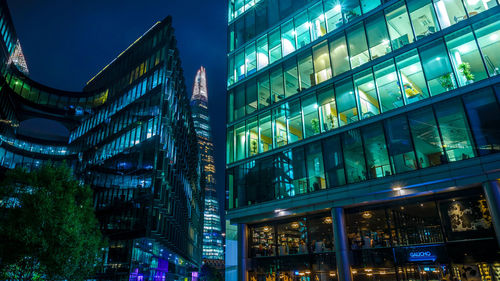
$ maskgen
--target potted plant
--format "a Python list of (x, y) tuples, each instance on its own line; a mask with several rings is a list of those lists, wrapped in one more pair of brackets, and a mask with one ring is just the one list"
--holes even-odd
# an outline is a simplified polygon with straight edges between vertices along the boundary
[(317, 118), (314, 118), (311, 120), (311, 124), (314, 134), (318, 134), (320, 131), (320, 124), (318, 119)]
[(471, 71), (471, 67), (469, 63), (467, 62), (462, 62), (458, 67), (458, 69), (467, 81), (467, 84), (472, 83), (475, 77), (474, 76)]
[(451, 76), (451, 73), (446, 73), (438, 78), (441, 86), (442, 87), (447, 90), (447, 91), (452, 89), (453, 88), (453, 84)]
[(327, 117), (327, 119), (330, 123), (330, 127), (333, 128), (335, 127), (335, 119), (333, 115), (334, 114), (328, 114)]
[(252, 139), (254, 140), (251, 140), (250, 144), (251, 150), (251, 154), (253, 155), (257, 154), (257, 147), (258, 149), (257, 145), (258, 145), (256, 140)]

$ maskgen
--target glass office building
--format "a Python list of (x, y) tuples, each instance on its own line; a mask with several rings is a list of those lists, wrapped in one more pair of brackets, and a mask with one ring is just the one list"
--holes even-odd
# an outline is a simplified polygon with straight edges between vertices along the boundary
[(94, 204), (100, 227), (108, 242), (108, 247), (102, 249), (102, 261), (95, 276), (88, 276), (94, 280), (158, 281), (163, 280), (197, 280), (202, 254), (203, 192), (200, 181), (200, 163), (195, 129), (173, 29), (171, 16), (153, 26), (87, 83), (81, 92), (60, 91), (40, 84), (28, 78), (22, 51), (16, 47), (17, 39), (5, 0), (0, 2), (1, 65), (0, 116), (0, 161), (1, 171), (17, 167), (34, 169), (46, 162), (67, 162), (82, 182), (91, 186), (94, 192)]
[(205, 196), (204, 195), (203, 230), (203, 261), (217, 268), (223, 268), (224, 256), (222, 230), (216, 186), (215, 179), (215, 163), (214, 146), (212, 140), (211, 126), (209, 121), (208, 102), (208, 92), (205, 68), (202, 66), (197, 72), (195, 77), (191, 99), (191, 105), (194, 123), (195, 128), (198, 140), (198, 148), (200, 152), (201, 162), (201, 170), (203, 174), (203, 181)]
[(225, 249), (238, 252), (238, 280), (360, 280), (500, 280), (500, 102), (500, 36), (499, 3), (494, 0), (391, 0), (387, 1), (345, 0), (230, 0), (228, 19), (226, 190), (227, 218), (238, 227), (238, 246), (234, 249)]

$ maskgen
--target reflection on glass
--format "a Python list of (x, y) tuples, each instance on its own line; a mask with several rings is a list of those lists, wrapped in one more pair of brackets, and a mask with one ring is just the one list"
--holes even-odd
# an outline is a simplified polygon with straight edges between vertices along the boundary
[(308, 10), (309, 17), (309, 21), (311, 26), (311, 32), (312, 38), (311, 42), (325, 35), (326, 33), (325, 16), (323, 13), (323, 6), (321, 2), (319, 2), (316, 4)]
[(270, 64), (272, 64), (278, 60), (282, 58), (281, 46), (281, 42), (280, 29), (279, 27), (274, 30), (270, 32), (268, 37), (269, 43), (269, 52)]
[(284, 70), (285, 96), (288, 97), (293, 95), (299, 92), (300, 88), (299, 89), (299, 84), (297, 63), (295, 59), (296, 58), (293, 58), (283, 63)]
[(256, 60), (256, 53), (255, 44), (249, 44), (245, 49), (245, 62), (247, 75), (249, 75), (256, 72), (257, 63)]
[(248, 157), (253, 156), (258, 154), (258, 136), (259, 138), (258, 129), (258, 120), (257, 118), (254, 118), (247, 120), (247, 133), (248, 153)]
[(343, 25), (342, 12), (342, 8), (339, 0), (324, 0), (324, 5), (325, 15), (327, 23), (327, 32), (331, 32), (336, 29)]
[(280, 256), (290, 255), (297, 254), (307, 254), (307, 231), (306, 227), (305, 218), (303, 218), (296, 221), (278, 224), (278, 252)]
[(412, 112), (408, 115), (409, 123), (418, 161), (419, 168), (425, 168), (446, 163), (447, 159), (443, 151), (442, 145), (434, 115), (431, 108), (426, 108), (424, 109)]
[(314, 142), (306, 146), (306, 156), (307, 162), (306, 162), (308, 177), (308, 191), (310, 192), (315, 191), (326, 188), (326, 184), (324, 171), (323, 160), (323, 155), (322, 151), (321, 142)]
[(375, 123), (375, 124), (362, 128), (362, 132), (367, 164), (369, 178), (378, 178), (391, 175), (392, 173), (389, 159), (386, 144), (383, 128), (381, 123)]
[(340, 186), (345, 184), (346, 182), (344, 170), (344, 165), (340, 140), (339, 134), (323, 140), (323, 150), (329, 152), (324, 154), (325, 168), (327, 179), (327, 184), (328, 188)]
[(449, 161), (457, 161), (475, 157), (474, 152), (471, 134), (463, 108), (460, 100), (454, 98), (453, 100), (437, 104), (434, 106), (439, 126), (443, 140), (443, 145)]
[(297, 36), (297, 48), (299, 49), (303, 47), (311, 42), (310, 33), (310, 29), (311, 25), (308, 19), (307, 11), (304, 11), (304, 12), (295, 17), (294, 20)]
[(314, 85), (315, 85), (315, 81), (314, 77), (313, 68), (312, 58), (310, 52), (307, 52), (298, 57), (298, 63), (300, 82), (300, 86), (301, 90), (304, 90)]
[(271, 90), (271, 98), (273, 103), (275, 103), (283, 99), (284, 97), (283, 72), (282, 74), (282, 72), (281, 65), (279, 65), (273, 69), (270, 74)]
[(259, 101), (259, 108), (263, 108), (271, 104), (270, 87), (269, 77), (268, 73), (265, 73), (258, 77), (257, 82)]
[(268, 43), (267, 36), (262, 37), (256, 41), (257, 51), (257, 70), (259, 70), (263, 68), (269, 64), (268, 51)]
[(235, 126), (236, 150), (235, 148), (235, 151), (236, 156), (235, 159), (236, 161), (244, 159), (246, 157), (245, 153), (246, 149), (245, 144), (246, 144), (245, 129), (245, 122), (242, 122)]
[(354, 27), (347, 32), (347, 40), (349, 43), (350, 60), (352, 68), (362, 65), (370, 60), (369, 56), (367, 43), (365, 35), (365, 30), (363, 25), (364, 24), (360, 23)]
[(256, 111), (257, 110), (258, 102), (258, 96), (256, 80), (252, 79), (246, 83), (246, 114), (250, 114)]
[(411, 139), (410, 137), (408, 124), (405, 116), (398, 116), (385, 121), (386, 136), (392, 165), (395, 172), (398, 173), (409, 171), (417, 169), (417, 165)]
[(342, 134), (342, 143), (347, 179), (347, 183), (354, 183), (366, 180), (367, 176), (365, 161), (364, 151), (363, 149), (360, 131), (355, 129)]
[(250, 245), (251, 250), (250, 257), (274, 256), (276, 255), (275, 246), (275, 235), (274, 226), (270, 225), (268, 226), (254, 227), (250, 227), (251, 242)]
[(318, 105), (316, 99), (316, 95), (312, 94), (306, 97), (302, 98), (302, 110), (304, 118), (304, 125), (305, 137), (307, 138), (320, 133), (320, 122), (318, 116)]

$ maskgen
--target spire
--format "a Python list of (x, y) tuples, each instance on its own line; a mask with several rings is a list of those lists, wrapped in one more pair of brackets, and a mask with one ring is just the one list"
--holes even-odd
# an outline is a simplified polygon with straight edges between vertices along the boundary
[(202, 65), (199, 70), (197, 72), (194, 82), (193, 89), (193, 93), (191, 99), (191, 101), (196, 100), (201, 100), (205, 102), (208, 102), (208, 94), (206, 80), (206, 74), (205, 69)]
[(29, 71), (27, 65), (19, 40), (17, 40), (14, 50), (9, 59), (8, 64), (12, 63), (22, 72), (26, 75), (28, 75)]

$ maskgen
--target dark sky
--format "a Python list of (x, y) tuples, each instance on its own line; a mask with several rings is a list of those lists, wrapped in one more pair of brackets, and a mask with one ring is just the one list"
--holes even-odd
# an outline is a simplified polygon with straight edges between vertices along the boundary
[(171, 14), (188, 89), (190, 95), (196, 70), (202, 65), (206, 67), (209, 93), (209, 106), (216, 150), (216, 162), (218, 188), (222, 198), (224, 182), (225, 110), (226, 37), (227, 15), (226, 0), (7, 0), (26, 59), (32, 79), (51, 87), (80, 92), (87, 81), (125, 49), (154, 24)]

